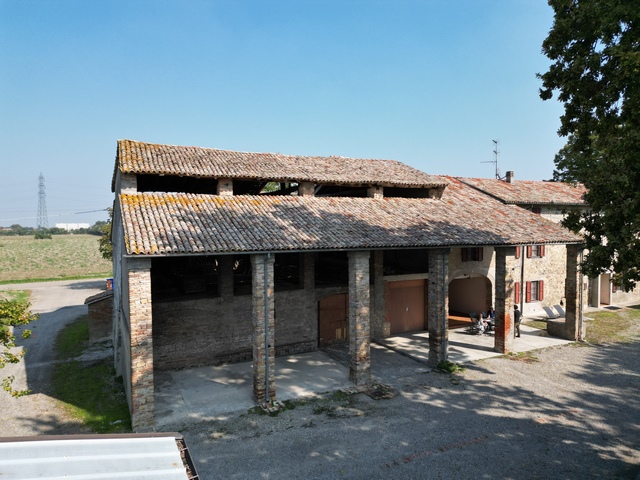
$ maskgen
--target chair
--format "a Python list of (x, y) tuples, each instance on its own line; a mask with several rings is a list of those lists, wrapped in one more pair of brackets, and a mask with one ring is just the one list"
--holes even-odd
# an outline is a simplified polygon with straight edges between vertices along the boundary
[(543, 309), (547, 315), (548, 319), (555, 319), (561, 317), (549, 307), (548, 306), (544, 306)]
[(566, 313), (562, 307), (563, 306), (558, 305), (554, 305), (555, 310), (559, 313), (560, 317), (565, 317), (566, 315)]

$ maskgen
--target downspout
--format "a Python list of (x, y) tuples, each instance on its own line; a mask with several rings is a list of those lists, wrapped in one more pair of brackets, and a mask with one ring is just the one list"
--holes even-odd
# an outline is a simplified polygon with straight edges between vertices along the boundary
[[(579, 316), (578, 321), (579, 330), (578, 331), (578, 341), (585, 341), (582, 335), (583, 331), (583, 279), (584, 281), (583, 275), (579, 269), (579, 282), (578, 286), (579, 290), (579, 303), (578, 307), (577, 312)], [(583, 260), (584, 250), (580, 250), (580, 265), (582, 265)]]
[(268, 254), (264, 257), (263, 268), (264, 294), (264, 307), (265, 329), (265, 389), (266, 393), (265, 398), (267, 404), (269, 401), (269, 307), (268, 284), (268, 261), (270, 258), (270, 253), (266, 253)]
[[(526, 292), (525, 284), (524, 279), (524, 272), (526, 251), (526, 247), (521, 247), (521, 264), (520, 287), (520, 307), (521, 319), (524, 314), (524, 304)], [(514, 327), (514, 339), (516, 331)]]
[(444, 333), (442, 341), (444, 354), (444, 360), (447, 361), (448, 359), (448, 314), (447, 309), (448, 289), (447, 278), (445, 268), (445, 256), (443, 253), (442, 258), (442, 281), (444, 297), (443, 300), (443, 304), (445, 311), (446, 315), (444, 317)]

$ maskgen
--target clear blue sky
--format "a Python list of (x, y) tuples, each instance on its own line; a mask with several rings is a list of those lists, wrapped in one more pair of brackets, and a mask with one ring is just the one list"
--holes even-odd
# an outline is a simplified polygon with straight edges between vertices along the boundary
[(35, 226), (38, 202), (38, 175), (44, 173), (50, 224), (106, 221), (106, 213), (73, 214), (106, 208), (112, 204), (111, 182), (117, 139), (125, 138), (149, 142), (304, 155), (331, 155), (399, 160), (431, 174), (483, 177), (494, 177), (493, 155), (493, 139), (500, 140), (499, 171), (515, 170), (516, 179), (542, 180), (552, 177), (554, 155), (565, 142), (557, 136), (562, 106), (554, 100), (545, 103), (537, 97), (540, 84), (534, 74), (544, 72), (550, 62), (541, 54), (541, 44), (552, 25), (552, 10), (543, 0), (387, 0), (196, 1), (180, 0), (127, 1), (45, 0), (0, 0), (0, 225)]

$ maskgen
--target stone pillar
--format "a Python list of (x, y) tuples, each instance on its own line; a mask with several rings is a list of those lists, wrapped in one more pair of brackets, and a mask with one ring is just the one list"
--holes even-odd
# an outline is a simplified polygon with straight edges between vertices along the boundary
[(448, 356), (448, 258), (450, 253), (450, 249), (435, 249), (429, 250), (428, 261), (428, 319), (427, 319), (429, 338), (429, 363), (432, 367), (436, 367), (440, 362), (447, 360)]
[(306, 197), (310, 196), (314, 196), (315, 192), (315, 184), (312, 182), (302, 182), (299, 184), (298, 191), (298, 195)]
[(514, 323), (513, 319), (514, 303), (514, 279), (515, 271), (513, 267), (515, 260), (516, 247), (495, 247), (496, 258), (495, 289), (495, 337), (494, 350), (504, 354), (513, 351), (514, 343)]
[(369, 383), (371, 379), (370, 374), (370, 296), (369, 273), (369, 251), (357, 251), (348, 253), (349, 283), (349, 317), (348, 321), (349, 335), (350, 368), (349, 379), (357, 385), (363, 385)]
[(233, 266), (233, 255), (224, 255), (219, 257), (218, 258), (218, 273), (219, 297), (223, 300), (231, 300), (234, 295)]
[(367, 197), (371, 198), (380, 199), (384, 198), (384, 191), (383, 187), (379, 186), (372, 186), (367, 188)]
[(566, 301), (565, 310), (566, 314), (565, 319), (565, 338), (571, 340), (584, 340), (584, 324), (582, 317), (582, 306), (580, 300), (580, 290), (582, 287), (581, 274), (578, 267), (580, 262), (580, 256), (583, 250), (583, 245), (566, 245), (566, 264), (565, 297)]
[(385, 322), (385, 298), (384, 291), (383, 268), (383, 251), (373, 251), (373, 269), (372, 273), (374, 281), (373, 286), (373, 312), (371, 318), (371, 335), (373, 339), (380, 339), (389, 336), (390, 332), (390, 326), (389, 322)]
[(217, 195), (222, 196), (233, 196), (233, 180), (226, 178), (219, 178), (217, 184)]
[(131, 411), (132, 429), (137, 432), (143, 432), (152, 431), (155, 423), (154, 412), (154, 376), (151, 285), (150, 271), (151, 265), (151, 258), (130, 258), (128, 262), (128, 290), (130, 321), (131, 377)]
[[(276, 399), (275, 370), (275, 312), (274, 289), (274, 255), (260, 254), (251, 255), (252, 276), (252, 292), (253, 346), (253, 389), (254, 397), (258, 404), (263, 404)], [(269, 316), (265, 322), (265, 315)]]

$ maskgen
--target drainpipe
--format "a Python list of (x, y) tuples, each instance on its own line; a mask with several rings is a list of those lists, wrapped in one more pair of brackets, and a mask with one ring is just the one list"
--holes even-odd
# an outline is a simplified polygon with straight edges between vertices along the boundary
[[(526, 248), (524, 245), (521, 249), (521, 264), (520, 287), (520, 307), (521, 319), (524, 314), (524, 303), (526, 292), (525, 284), (524, 279), (524, 270), (525, 264)], [(515, 327), (514, 329), (514, 339), (515, 337)]]
[[(579, 316), (578, 321), (578, 328), (579, 326), (578, 335), (578, 341), (584, 341), (584, 338), (582, 337), (583, 327), (583, 282), (584, 278), (582, 273), (580, 269), (579, 282), (578, 286), (579, 290), (579, 303), (578, 307), (577, 312)], [(581, 250), (580, 255), (580, 265), (582, 265), (583, 260), (584, 250)]]
[(265, 377), (266, 403), (269, 403), (269, 307), (268, 284), (268, 261), (270, 258), (270, 253), (267, 253), (264, 259), (263, 266), (264, 296), (264, 306), (265, 328)]
[[(443, 304), (446, 310), (446, 301), (448, 293), (448, 288), (446, 275), (445, 270), (445, 256), (446, 255), (442, 254), (442, 279), (443, 291), (444, 295)], [(443, 349), (444, 355), (444, 360), (447, 361), (448, 359), (448, 347), (447, 343), (448, 335), (448, 315), (445, 315), (444, 320), (444, 334), (442, 340)]]

